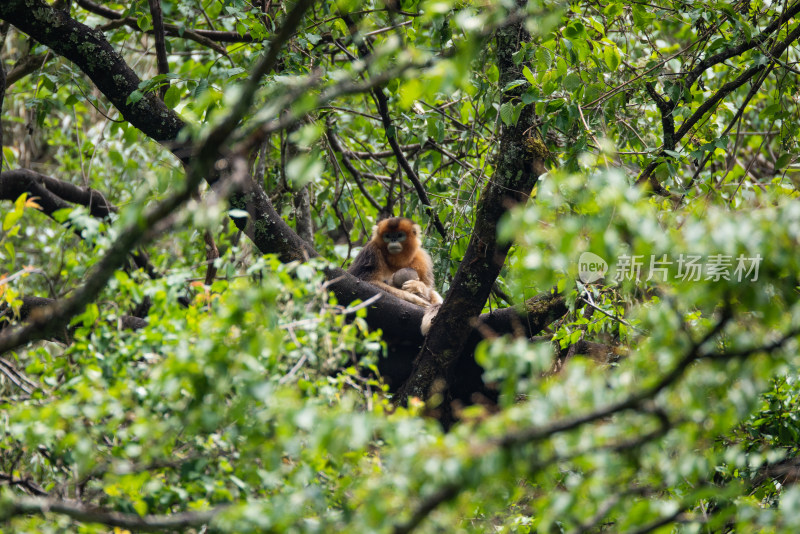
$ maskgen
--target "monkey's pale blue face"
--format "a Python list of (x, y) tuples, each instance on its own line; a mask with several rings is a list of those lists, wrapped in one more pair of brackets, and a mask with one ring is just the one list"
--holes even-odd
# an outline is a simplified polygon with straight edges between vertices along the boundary
[(397, 232), (387, 232), (383, 234), (383, 240), (387, 245), (387, 249), (390, 254), (397, 254), (403, 251), (403, 246), (402, 244), (407, 238), (406, 232), (399, 231)]

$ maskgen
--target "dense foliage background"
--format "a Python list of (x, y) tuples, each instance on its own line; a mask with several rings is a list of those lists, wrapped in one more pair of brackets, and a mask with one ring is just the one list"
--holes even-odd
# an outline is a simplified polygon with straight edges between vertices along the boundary
[[(798, 201), (799, 2), (548, 2), (151, 0), (128, 2), (5, 0), (0, 5), (2, 118), (0, 192), (0, 531), (5, 532), (709, 532), (794, 532), (800, 527), (798, 378), (800, 205)], [(377, 221), (392, 214), (419, 221), (445, 303), (423, 347), (418, 309), (386, 294), (379, 298), (343, 272)]]

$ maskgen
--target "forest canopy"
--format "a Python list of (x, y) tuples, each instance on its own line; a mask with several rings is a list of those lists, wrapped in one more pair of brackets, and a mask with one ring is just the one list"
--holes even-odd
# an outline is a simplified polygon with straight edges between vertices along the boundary
[[(314, 2), (310, 0), (2, 0), (0, 15), (0, 532), (745, 532), (795, 532), (800, 526), (800, 435), (799, 170), (800, 1), (600, 2), (398, 0)], [(372, 228), (392, 216), (412, 219), (432, 265), (433, 288), (444, 302), (419, 307), (404, 285), (362, 277), (352, 261), (384, 237)], [(403, 251), (415, 240), (402, 233)]]

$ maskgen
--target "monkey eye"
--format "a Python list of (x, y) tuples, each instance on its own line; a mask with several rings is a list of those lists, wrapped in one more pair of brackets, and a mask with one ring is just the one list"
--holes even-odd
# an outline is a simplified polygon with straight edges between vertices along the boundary
[(389, 233), (387, 232), (384, 236), (384, 240), (389, 241), (403, 241), (407, 238), (405, 232), (393, 232)]

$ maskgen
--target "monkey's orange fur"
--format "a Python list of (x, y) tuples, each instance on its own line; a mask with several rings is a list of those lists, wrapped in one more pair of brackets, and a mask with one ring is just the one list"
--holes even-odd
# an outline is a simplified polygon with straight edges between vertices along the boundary
[[(441, 298), (433, 288), (434, 282), (431, 259), (427, 252), (419, 246), (420, 227), (407, 218), (395, 217), (380, 221), (374, 229), (371, 240), (363, 247), (350, 267), (349, 272), (360, 279), (370, 282), (385, 291), (414, 304), (425, 307), (441, 302)], [(413, 268), (417, 273), (420, 280), (407, 280), (401, 290), (391, 286), (393, 274), (402, 268)], [(392, 253), (390, 249), (398, 250)]]

